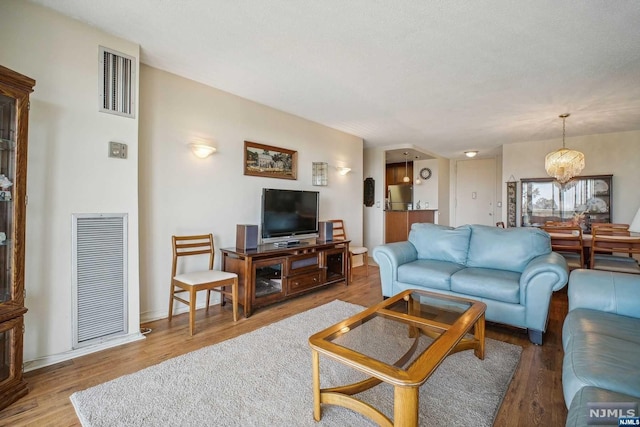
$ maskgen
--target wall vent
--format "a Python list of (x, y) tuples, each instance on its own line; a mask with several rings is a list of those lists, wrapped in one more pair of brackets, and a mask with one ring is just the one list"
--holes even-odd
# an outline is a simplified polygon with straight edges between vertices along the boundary
[(73, 214), (72, 219), (72, 250), (73, 310), (73, 348), (82, 347), (111, 336), (127, 334), (127, 214)]
[(134, 102), (135, 88), (135, 58), (104, 47), (100, 46), (99, 50), (100, 68), (100, 111), (132, 118), (135, 117), (135, 106)]

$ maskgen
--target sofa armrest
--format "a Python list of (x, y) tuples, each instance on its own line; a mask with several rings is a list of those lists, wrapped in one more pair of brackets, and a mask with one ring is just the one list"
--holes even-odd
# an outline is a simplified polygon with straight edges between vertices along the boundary
[(640, 275), (603, 271), (582, 269), (573, 271), (570, 276), (568, 289), (569, 311), (579, 308), (585, 308), (637, 318), (640, 318)]
[(520, 284), (521, 288), (525, 293), (530, 283), (537, 281), (541, 278), (540, 275), (544, 275), (543, 281), (551, 286), (552, 291), (557, 291), (561, 289), (567, 284), (568, 276), (568, 269), (566, 261), (559, 253), (552, 252), (550, 253), (536, 257), (529, 262), (522, 273), (520, 279)]
[(531, 260), (522, 273), (520, 279), (520, 303), (526, 307), (525, 320), (527, 328), (545, 332), (552, 293), (561, 289), (567, 284), (568, 276), (568, 269), (566, 261), (559, 253), (551, 252), (551, 253), (538, 256)]
[(398, 267), (405, 263), (413, 261), (417, 259), (417, 251), (414, 245), (407, 241), (391, 243), (373, 248), (372, 254), (375, 261), (379, 266), (382, 289), (382, 295), (386, 297), (393, 296), (393, 284), (397, 279), (397, 273)]

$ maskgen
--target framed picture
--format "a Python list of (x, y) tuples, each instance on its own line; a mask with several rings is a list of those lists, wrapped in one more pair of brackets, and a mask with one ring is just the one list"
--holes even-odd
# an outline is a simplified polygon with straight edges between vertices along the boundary
[(290, 150), (267, 145), (260, 144), (248, 141), (244, 142), (244, 175), (297, 180), (297, 151)]
[(507, 227), (516, 227), (517, 194), (517, 181), (510, 181), (506, 183), (507, 187)]

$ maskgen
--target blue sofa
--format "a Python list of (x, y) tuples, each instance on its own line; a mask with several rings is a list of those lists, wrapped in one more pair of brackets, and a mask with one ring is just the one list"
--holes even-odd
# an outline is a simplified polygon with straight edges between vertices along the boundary
[(569, 312), (564, 321), (562, 334), (564, 353), (562, 379), (565, 402), (569, 410), (566, 426), (583, 426), (588, 424), (588, 412), (587, 403), (592, 402), (634, 402), (640, 404), (640, 275), (591, 270), (574, 270), (570, 275), (568, 292)]
[(424, 289), (429, 291), (481, 300), (487, 305), (486, 320), (528, 329), (530, 341), (536, 344), (542, 344), (542, 334), (546, 329), (550, 300), (553, 292), (562, 288), (567, 284), (568, 273), (566, 261), (561, 255), (551, 251), (550, 236), (543, 231), (535, 228), (502, 228), (477, 225), (466, 225), (455, 228), (432, 224), (412, 224), (408, 241), (387, 244), (374, 248), (372, 254), (380, 270), (383, 297), (390, 297), (406, 289)]

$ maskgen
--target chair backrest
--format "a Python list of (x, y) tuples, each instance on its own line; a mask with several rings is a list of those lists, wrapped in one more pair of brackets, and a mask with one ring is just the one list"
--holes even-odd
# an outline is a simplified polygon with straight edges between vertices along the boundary
[(209, 270), (213, 270), (215, 249), (213, 237), (212, 233), (207, 235), (172, 236), (173, 255), (172, 270), (172, 277), (176, 276), (178, 260), (179, 258), (183, 257), (207, 254), (209, 255)]
[(328, 221), (329, 222), (333, 223), (333, 240), (347, 240), (346, 230), (345, 229), (343, 220), (339, 219), (333, 219)]
[(551, 240), (552, 250), (558, 252), (575, 252), (580, 254), (582, 260), (584, 258), (583, 239), (582, 228), (578, 226), (558, 226), (546, 224), (541, 228), (550, 234)]
[(601, 228), (593, 235), (591, 251), (592, 253), (591, 267), (593, 268), (595, 258), (595, 254), (599, 253), (604, 254), (628, 254), (628, 257), (633, 257), (634, 254), (640, 254), (640, 237), (630, 236), (631, 235), (608, 234), (606, 233), (607, 229)]
[(629, 224), (615, 223), (591, 223), (591, 229), (593, 230), (597, 228), (602, 228), (600, 227), (609, 228), (627, 230), (629, 229)]
[(574, 225), (570, 222), (554, 221), (546, 221), (543, 227), (551, 226), (558, 227), (563, 227), (572, 226)]
[(601, 227), (592, 228), (592, 235), (599, 235), (620, 236), (630, 236), (630, 232), (628, 229), (612, 227), (607, 227), (599, 226)]
[(498, 227), (505, 228), (505, 225), (503, 221), (498, 221), (500, 222), (496, 222), (496, 226)]

